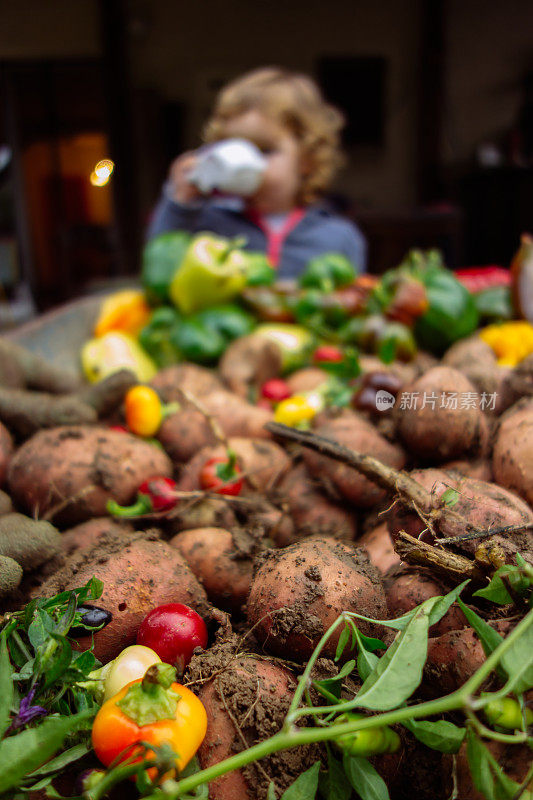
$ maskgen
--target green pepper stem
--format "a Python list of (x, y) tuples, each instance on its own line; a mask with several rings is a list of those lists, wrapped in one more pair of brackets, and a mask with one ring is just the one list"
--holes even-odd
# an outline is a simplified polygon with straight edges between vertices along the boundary
[(141, 516), (149, 513), (153, 511), (153, 504), (148, 494), (138, 493), (135, 503), (129, 506), (122, 506), (112, 499), (108, 500), (106, 507), (108, 513), (117, 518), (128, 518)]

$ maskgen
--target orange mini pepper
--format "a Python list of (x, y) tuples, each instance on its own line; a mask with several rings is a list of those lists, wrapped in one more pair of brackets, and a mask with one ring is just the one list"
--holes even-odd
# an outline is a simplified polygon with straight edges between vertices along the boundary
[[(193, 757), (203, 740), (207, 729), (207, 715), (203, 704), (190, 690), (174, 681), (175, 669), (167, 664), (154, 664), (140, 680), (133, 681), (102, 705), (95, 718), (92, 730), (92, 743), (96, 755), (105, 766), (122, 761), (136, 755), (135, 745), (142, 742), (156, 746), (168, 744), (176, 754), (175, 767), (180, 772)], [(149, 776), (153, 778), (156, 773), (155, 767), (148, 770)], [(153, 753), (149, 751), (143, 755), (148, 758), (153, 757)], [(166, 773), (164, 779), (171, 777), (171, 773)]]
[(145, 437), (150, 437), (155, 435), (159, 429), (164, 415), (164, 407), (156, 391), (148, 386), (142, 385), (138, 385), (133, 387), (126, 393), (124, 401), (125, 405), (125, 416), (128, 429), (133, 433)]
[(151, 310), (145, 299), (144, 294), (141, 290), (127, 289), (113, 294), (103, 300), (99, 316), (95, 324), (94, 335), (99, 337), (111, 331), (120, 331), (135, 336), (147, 323), (151, 314)]

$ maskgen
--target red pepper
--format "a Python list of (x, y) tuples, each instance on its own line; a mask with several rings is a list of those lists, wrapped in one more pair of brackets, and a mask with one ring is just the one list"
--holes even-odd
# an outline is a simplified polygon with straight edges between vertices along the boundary
[(114, 500), (109, 500), (107, 504), (107, 510), (113, 516), (122, 518), (135, 517), (156, 512), (170, 510), (177, 504), (178, 500), (176, 493), (177, 486), (175, 481), (169, 478), (161, 476), (156, 476), (145, 481), (139, 486), (136, 500), (131, 506), (121, 506)]
[(275, 403), (281, 402), (281, 401), (290, 397), (292, 393), (290, 388), (284, 379), (274, 378), (264, 383), (261, 389), (261, 396)]
[(511, 282), (511, 274), (508, 270), (498, 266), (492, 265), (483, 267), (473, 267), (460, 269), (455, 271), (455, 276), (470, 292), (474, 294), (493, 287), (502, 286), (510, 286)]
[(236, 455), (233, 450), (228, 450), (226, 456), (216, 456), (206, 461), (200, 472), (199, 478), (202, 489), (212, 491), (216, 493), (235, 496), (239, 495), (244, 485), (244, 480), (238, 477), (241, 472), (240, 468), (236, 462)]
[(344, 354), (341, 349), (333, 345), (322, 345), (315, 350), (313, 354), (313, 362), (318, 364), (323, 362), (332, 363), (341, 363), (344, 359)]

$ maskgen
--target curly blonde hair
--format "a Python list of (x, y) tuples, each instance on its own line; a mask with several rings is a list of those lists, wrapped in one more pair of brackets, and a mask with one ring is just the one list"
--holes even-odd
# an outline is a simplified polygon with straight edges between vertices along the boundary
[(254, 109), (271, 117), (288, 129), (300, 141), (302, 154), (309, 166), (302, 180), (298, 201), (305, 204), (312, 202), (328, 188), (335, 173), (343, 161), (340, 149), (340, 132), (344, 123), (343, 115), (324, 100), (318, 87), (310, 77), (276, 67), (268, 67), (255, 70), (231, 82), (221, 90), (217, 98), (212, 116), (208, 121), (203, 132), (205, 141), (212, 142), (224, 138), (224, 123), (239, 115)]

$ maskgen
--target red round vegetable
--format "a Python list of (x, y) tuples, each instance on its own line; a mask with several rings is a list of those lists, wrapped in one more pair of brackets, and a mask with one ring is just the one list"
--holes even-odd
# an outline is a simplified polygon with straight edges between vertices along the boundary
[(150, 648), (156, 652), (163, 662), (175, 665), (180, 675), (190, 661), (195, 647), (206, 648), (208, 639), (206, 626), (201, 616), (192, 609), (182, 603), (170, 603), (158, 607), (149, 612), (141, 623), (137, 635), (137, 643)]
[(264, 383), (261, 389), (261, 393), (262, 397), (276, 403), (288, 398), (293, 394), (287, 382), (282, 379), (277, 378), (273, 378)]
[(236, 457), (235, 453), (229, 451), (225, 456), (215, 456), (207, 460), (201, 470), (199, 475), (199, 479), (202, 489), (214, 492), (220, 494), (235, 496), (239, 495), (244, 485), (244, 480), (238, 476), (242, 472), (236, 461)]
[(344, 361), (344, 354), (339, 347), (332, 345), (322, 345), (315, 350), (313, 354), (313, 361), (316, 363), (322, 363), (326, 362), (331, 363), (336, 363)]

